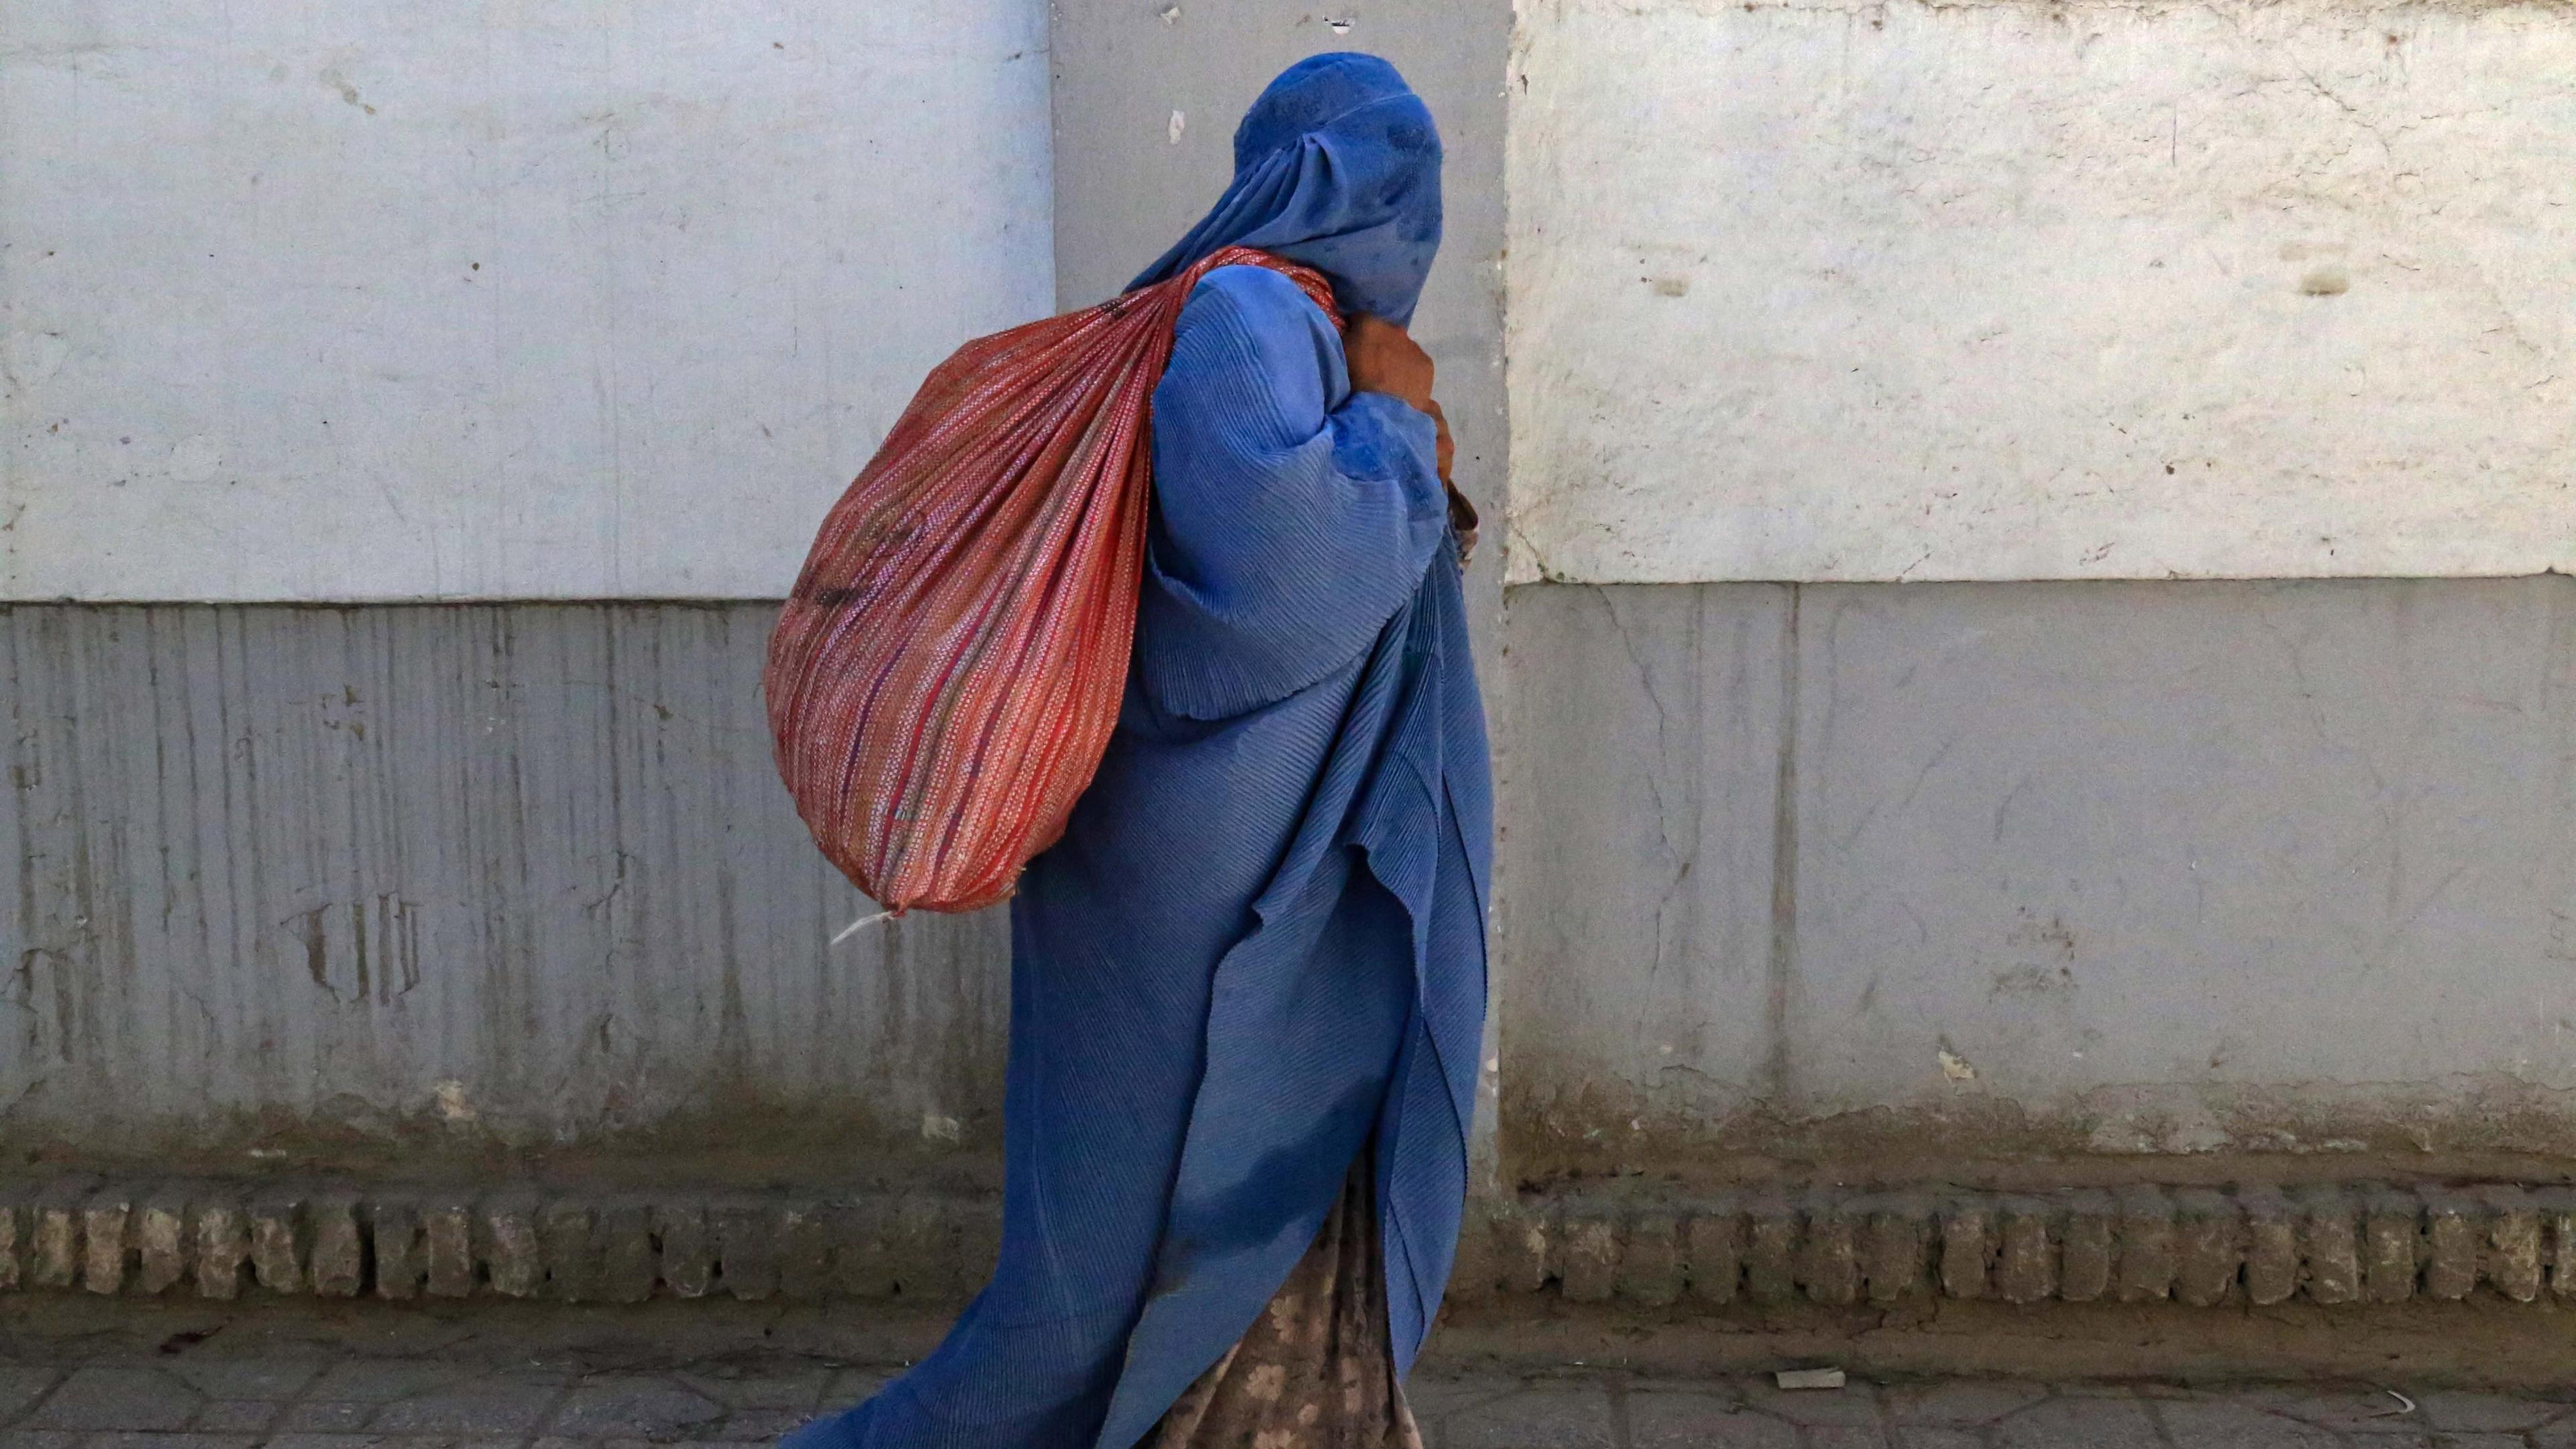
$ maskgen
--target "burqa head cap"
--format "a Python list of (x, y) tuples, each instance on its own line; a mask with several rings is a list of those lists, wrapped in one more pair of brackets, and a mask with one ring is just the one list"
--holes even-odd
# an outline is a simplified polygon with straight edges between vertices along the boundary
[(1252, 246), (1313, 267), (1330, 279), (1342, 309), (1408, 323), (1441, 240), (1440, 141), (1430, 112), (1390, 63), (1363, 53), (1329, 53), (1289, 66), (1256, 100), (1234, 134), (1235, 178), (1213, 208), (1183, 239), (1130, 285), (1160, 282), (1226, 245)]

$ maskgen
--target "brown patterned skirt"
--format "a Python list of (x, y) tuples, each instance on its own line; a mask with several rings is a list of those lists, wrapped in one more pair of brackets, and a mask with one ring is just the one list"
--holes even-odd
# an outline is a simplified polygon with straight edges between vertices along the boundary
[(1378, 1218), (1374, 1210), (1371, 1159), (1365, 1152), (1349, 1173), (1340, 1200), (1260, 1320), (1168, 1410), (1148, 1442), (1150, 1449), (1422, 1449), (1422, 1440), (1393, 1372)]

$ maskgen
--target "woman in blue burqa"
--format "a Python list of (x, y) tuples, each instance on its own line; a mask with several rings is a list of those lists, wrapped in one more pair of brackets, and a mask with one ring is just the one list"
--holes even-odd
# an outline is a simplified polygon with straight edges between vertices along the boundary
[(1460, 1226), (1485, 992), (1485, 900), (1491, 833), (1489, 763), (1459, 581), (1474, 516), (1446, 485), (1449, 442), (1408, 324), (1440, 238), (1439, 143), (1429, 111), (1385, 61), (1344, 53), (1300, 62), (1264, 91), (1236, 132), (1236, 176), (1211, 213), (1136, 282), (1154, 283), (1228, 244), (1256, 247), (1323, 272), (1352, 325), (1343, 332), (1279, 273), (1240, 265), (1210, 271), (1186, 300), (1151, 416), (1154, 501), (1129, 685), (1113, 742), (1060, 843), (1031, 863), (1013, 902), (1004, 1225), (996, 1274), (935, 1352), (859, 1408), (792, 1435), (790, 1449), (1253, 1449), (1376, 1449), (1419, 1444), (1399, 1388), (1441, 1300)]

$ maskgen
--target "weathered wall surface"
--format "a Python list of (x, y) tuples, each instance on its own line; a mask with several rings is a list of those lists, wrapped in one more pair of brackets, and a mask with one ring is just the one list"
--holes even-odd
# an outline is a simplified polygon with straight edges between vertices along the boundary
[[(451, 43), (443, 21), (373, 38), (308, 97), (304, 31), (223, 41), (176, 19), (161, 40), (66, 34), (9, 55), (11, 121), (56, 113), (74, 84), (104, 87), (104, 128), (84, 139), (47, 132), (36, 171), (10, 176), (6, 224), (152, 224), (138, 246), (43, 283), (11, 254), (12, 305), (133, 309), (169, 301), (168, 347), (115, 349), (15, 332), (12, 398), (208, 406), (274, 443), (301, 388), (329, 383), (332, 446), (269, 478), (108, 478), (113, 514), (88, 509), (98, 441), (34, 400), (12, 464), (11, 589), (88, 597), (775, 594), (821, 512), (927, 365), (968, 334), (1049, 310), (1047, 44), (1034, 6), (833, 16), (564, 18), (565, 34), (495, 28), (496, 66), (417, 75), (395, 62)], [(0, 693), (15, 725), (0, 831), (19, 867), (0, 904), (0, 1147), (267, 1165), (267, 1153), (404, 1170), (490, 1151), (690, 1174), (721, 1158), (762, 1174), (827, 1180), (933, 1164), (972, 1180), (996, 1145), (1007, 982), (1003, 915), (893, 922), (826, 946), (867, 904), (817, 857), (775, 781), (756, 680), (773, 606), (626, 603), (9, 609)], [(1501, 75), (1510, 15), (1499, 5), (1363, 7), (1342, 20), (1151, 6), (1065, 6), (1052, 144), (1069, 167), (1052, 226), (1068, 305), (1109, 294), (1199, 214), (1224, 183), (1232, 121), (1277, 68), (1312, 50), (1362, 45), (1393, 57), (1440, 110), (1450, 149), (1449, 242), (1420, 319), (1460, 436), (1464, 484), (1500, 512)], [(242, 161), (261, 182), (147, 174), (101, 219), (74, 213), (68, 189), (184, 116), (216, 117), (168, 146), (198, 171)], [(449, 246), (459, 195), (489, 200), (456, 276), (383, 280)], [(126, 285), (120, 266), (221, 229), (221, 255)], [(737, 447), (794, 487), (747, 502), (707, 460)], [(210, 48), (174, 101), (149, 89), (199, 43)], [(1500, 601), (1492, 549), (1475, 582), (1488, 612)]]
[[(2476, 573), (2568, 563), (2562, 266), (2567, 34), (2556, 11), (1768, 6), (1532, 7), (1513, 84), (1512, 389), (1523, 562), (1556, 579), (1712, 581), (1502, 588), (1491, 546), (1471, 579), (1504, 779), (1496, 1028), (1480, 1157), (1490, 1186), (1579, 1172), (1877, 1180), (2463, 1171), (2555, 1178), (2576, 1155), (2576, 585), (2564, 578), (1869, 584), (1836, 580), (2134, 573)], [(774, 594), (818, 513), (927, 363), (967, 333), (1113, 292), (1222, 187), (1233, 119), (1280, 65), (1326, 47), (1387, 54), (1431, 99), (1449, 143), (1449, 239), (1419, 322), (1460, 440), (1460, 482), (1497, 517), (1504, 501), (1504, 6), (1393, 3), (1325, 15), (1191, 0), (1068, 0), (1040, 38), (1033, 14), (758, 16), (703, 37), (651, 6), (623, 25), (497, 28), (485, 113), (387, 58), (446, 43), (436, 21), (326, 54), (303, 29), (218, 46), (174, 15), (153, 43), (10, 18), (6, 124), (102, 95), (98, 129), (41, 135), (1, 182), (11, 419), (7, 589), (88, 597)], [(977, 1182), (996, 1144), (1006, 995), (1002, 918), (896, 922), (826, 945), (866, 905), (817, 858), (774, 783), (755, 680), (770, 605), (12, 607), (0, 613), (15, 884), (0, 893), (0, 1148), (253, 1164), (607, 1159), (815, 1181), (931, 1169)], [(1045, 171), (1003, 122), (1032, 93), (1055, 152), (1051, 263), (1011, 189)], [(21, 227), (145, 224), (132, 255), (21, 241)], [(148, 133), (165, 140), (121, 190), (96, 166)], [(115, 347), (23, 322), (86, 307)], [(128, 431), (50, 397), (160, 410)], [(216, 181), (269, 151), (254, 201)], [(174, 222), (168, 197), (195, 185), (221, 204)], [(750, 501), (709, 478), (789, 479)]]
[(240, 1170), (272, 1156), (421, 1166), (490, 1149), (655, 1143), (670, 1171), (712, 1154), (761, 1173), (844, 1179), (927, 1159), (979, 1160), (997, 1144), (1007, 947), (1000, 915), (884, 922), (830, 947), (837, 929), (874, 908), (820, 860), (776, 780), (757, 686), (772, 605), (307, 608), (21, 606), (0, 611), (0, 702), (9, 727), (0, 841), (15, 865), (0, 900), (0, 1140), (15, 1154), (60, 1142), (89, 1157), (148, 1155)]
[(1788, 1161), (1848, 1173), (1956, 1172), (1963, 1164), (2115, 1156), (2244, 1155), (2425, 1167), (2576, 1149), (2576, 581), (2534, 580), (1520, 588), (1511, 597), (1519, 758), (1508, 837), (1510, 973), (1502, 984), (1506, 1154), (1518, 1170), (1763, 1172)]
[(820, 513), (857, 469), (927, 368), (961, 339), (1051, 311), (1045, 14), (1040, 0), (732, 6), (566, 0), (516, 7), (19, 2), (0, 23), (0, 599), (289, 600), (781, 596)]
[(2105, 5), (1531, 0), (1510, 91), (1511, 359), (1516, 577), (1601, 582), (2517, 574), (2576, 567), (2576, 499), (2566, 469), (2576, 431), (2576, 319), (2566, 306), (2565, 259), (2576, 246), (2576, 16), (2557, 6), (2342, 3)]

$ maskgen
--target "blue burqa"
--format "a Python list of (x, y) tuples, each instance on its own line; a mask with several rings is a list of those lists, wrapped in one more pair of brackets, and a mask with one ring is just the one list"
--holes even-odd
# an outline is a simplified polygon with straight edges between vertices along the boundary
[[(1409, 1368), (1440, 1300), (1460, 1227), (1485, 993), (1485, 921), (1491, 821), (1487, 744), (1430, 418), (1388, 395), (1350, 391), (1340, 336), (1289, 281), (1263, 268), (1227, 267), (1209, 273), (1186, 302), (1152, 417), (1154, 505), (1130, 680), (1115, 736), (1062, 841), (1031, 864), (1012, 906), (1013, 967), (1003, 1236), (996, 1274), (937, 1351), (860, 1408), (793, 1435), (791, 1449), (1129, 1449), (1257, 1317), (1314, 1237), (1361, 1154), (1374, 1171), (1395, 1364)], [(1439, 239), (1438, 140), (1428, 111), (1382, 60), (1327, 54), (1292, 67), (1262, 95), (1236, 134), (1237, 178), (1206, 219), (1137, 281), (1157, 281), (1225, 244), (1251, 244), (1323, 270), (1346, 309), (1409, 318)]]

